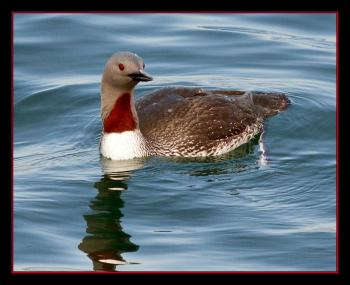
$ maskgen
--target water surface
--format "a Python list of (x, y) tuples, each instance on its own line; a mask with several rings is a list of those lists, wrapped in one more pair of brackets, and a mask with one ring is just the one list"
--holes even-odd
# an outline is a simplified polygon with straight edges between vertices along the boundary
[[(14, 101), (15, 108), (14, 137), (14, 269), (20, 271), (145, 271), (173, 271), (334, 271), (336, 267), (336, 71), (336, 18), (333, 14), (17, 14), (14, 18)], [(173, 159), (156, 157), (117, 163), (100, 158), (98, 149), (101, 130), (99, 114), (99, 84), (105, 63), (112, 53), (122, 50), (134, 51), (144, 58), (147, 72), (153, 75), (156, 80), (137, 86), (136, 98), (167, 85), (286, 92), (293, 103), (291, 107), (268, 121), (263, 139), (264, 155), (256, 139), (231, 153), (214, 159)]]

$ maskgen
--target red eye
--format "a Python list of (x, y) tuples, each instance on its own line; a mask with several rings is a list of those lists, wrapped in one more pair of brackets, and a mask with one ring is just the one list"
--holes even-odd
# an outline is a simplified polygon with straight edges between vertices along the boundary
[(122, 71), (126, 68), (125, 67), (124, 65), (120, 63), (118, 66), (121, 71)]

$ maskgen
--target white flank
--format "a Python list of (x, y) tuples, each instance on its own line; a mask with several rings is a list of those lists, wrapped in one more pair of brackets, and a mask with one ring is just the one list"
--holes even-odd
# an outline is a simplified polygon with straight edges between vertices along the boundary
[(113, 259), (100, 259), (99, 262), (110, 264), (118, 265), (122, 265), (127, 264), (127, 262), (119, 260)]
[(145, 141), (139, 129), (134, 131), (127, 131), (120, 133), (106, 133), (102, 135), (101, 142), (101, 153), (104, 157), (109, 158), (113, 160), (123, 160), (132, 159), (138, 157), (147, 156), (148, 154)]

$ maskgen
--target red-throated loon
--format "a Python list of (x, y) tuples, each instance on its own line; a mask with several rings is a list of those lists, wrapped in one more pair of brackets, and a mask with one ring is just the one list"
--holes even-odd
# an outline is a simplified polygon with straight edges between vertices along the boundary
[(107, 61), (101, 83), (101, 114), (103, 125), (103, 131), (100, 148), (102, 156), (115, 160), (120, 160), (152, 155), (167, 156), (200, 157), (220, 155), (230, 151), (247, 142), (262, 131), (264, 119), (278, 113), (286, 108), (290, 102), (284, 94), (276, 93), (250, 92), (227, 90), (206, 90), (199, 88), (171, 87), (158, 90), (134, 102), (134, 89), (138, 82), (154, 80), (144, 70), (144, 60), (132, 52), (117, 52)]

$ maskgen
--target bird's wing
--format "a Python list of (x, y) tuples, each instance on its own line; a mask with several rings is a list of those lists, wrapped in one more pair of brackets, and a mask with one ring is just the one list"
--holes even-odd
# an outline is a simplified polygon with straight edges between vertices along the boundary
[(164, 88), (142, 98), (136, 102), (136, 108), (138, 113), (141, 132), (147, 139), (155, 144), (187, 144), (185, 147), (191, 147), (191, 144), (197, 144), (196, 147), (207, 146), (211, 144), (217, 144), (217, 140), (231, 140), (240, 135), (250, 126), (256, 124), (261, 118), (259, 111), (255, 107), (250, 96), (235, 96), (231, 98), (230, 96), (214, 94), (213, 92), (196, 88)]

